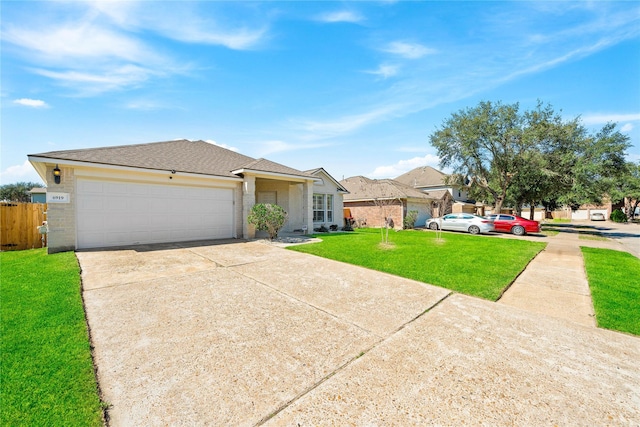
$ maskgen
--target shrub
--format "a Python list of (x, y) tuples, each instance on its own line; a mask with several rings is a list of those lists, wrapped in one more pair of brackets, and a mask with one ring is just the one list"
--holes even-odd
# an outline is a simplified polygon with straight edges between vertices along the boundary
[(412, 210), (407, 212), (407, 214), (403, 221), (403, 225), (404, 229), (410, 229), (414, 228), (418, 215), (418, 211)]
[(626, 216), (621, 210), (617, 209), (612, 212), (610, 216), (610, 220), (614, 222), (620, 223), (627, 222), (627, 218)]
[(257, 204), (253, 206), (247, 219), (249, 223), (254, 225), (258, 231), (267, 231), (271, 240), (277, 237), (277, 233), (283, 226), (287, 218), (287, 214), (282, 207), (278, 206), (278, 205), (266, 203), (267, 204)]

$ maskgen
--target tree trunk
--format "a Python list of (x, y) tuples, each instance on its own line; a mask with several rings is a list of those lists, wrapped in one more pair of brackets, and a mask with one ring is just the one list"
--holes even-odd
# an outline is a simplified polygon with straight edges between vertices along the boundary
[(498, 197), (497, 199), (496, 197), (496, 202), (494, 208), (494, 214), (500, 214), (501, 212), (503, 201), (504, 200), (500, 197)]
[(534, 220), (535, 214), (535, 206), (536, 206), (535, 202), (530, 202), (530, 220)]
[(636, 207), (638, 206), (638, 201), (634, 204), (632, 199), (629, 197), (625, 197), (624, 200), (625, 209), (625, 213), (629, 222), (633, 220)]
[(517, 202), (516, 207), (516, 214), (517, 216), (521, 216), (522, 214), (522, 202)]

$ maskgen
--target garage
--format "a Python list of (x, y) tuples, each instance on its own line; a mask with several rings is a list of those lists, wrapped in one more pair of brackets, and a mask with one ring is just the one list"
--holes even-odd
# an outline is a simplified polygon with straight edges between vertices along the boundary
[(234, 237), (234, 202), (233, 189), (159, 184), (152, 183), (82, 179), (78, 178), (76, 187), (77, 217), (77, 248), (92, 248), (151, 243), (157, 243), (230, 238)]

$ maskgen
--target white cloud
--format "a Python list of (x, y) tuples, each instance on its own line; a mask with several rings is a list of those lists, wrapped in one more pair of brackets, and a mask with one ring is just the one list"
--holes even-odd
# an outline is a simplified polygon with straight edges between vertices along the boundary
[(426, 55), (433, 54), (437, 53), (437, 50), (433, 49), (417, 43), (410, 43), (397, 41), (387, 44), (382, 50), (382, 51), (403, 57), (409, 59), (418, 59)]
[(151, 76), (158, 75), (155, 71), (134, 65), (124, 65), (120, 67), (106, 70), (101, 70), (94, 73), (71, 70), (67, 71), (51, 71), (43, 69), (34, 69), (33, 71), (38, 74), (56, 80), (66, 86), (70, 87), (77, 91), (82, 95), (87, 96), (99, 94), (107, 91), (118, 90), (140, 84), (148, 80)]
[(28, 50), (30, 54), (37, 56), (40, 61), (45, 61), (50, 64), (62, 65), (67, 64), (71, 61), (82, 61), (93, 60), (103, 63), (108, 59), (116, 59), (134, 62), (157, 62), (157, 59), (150, 48), (140, 41), (121, 33), (90, 22), (80, 22), (65, 24), (54, 24), (46, 27), (32, 28), (19, 28), (15, 26), (11, 26), (2, 34), (6, 41)]
[(44, 101), (40, 100), (25, 98), (21, 98), (13, 101), (13, 103), (24, 106), (35, 108), (49, 108), (48, 104)]
[(205, 142), (221, 147), (235, 152), (238, 152), (239, 150), (238, 148), (234, 147), (221, 143), (215, 142), (217, 141), (212, 140), (208, 139), (210, 140), (205, 140)]
[[(199, 12), (197, 3), (183, 4), (157, 8), (149, 2), (73, 1), (58, 16), (53, 8), (50, 16), (12, 22), (2, 29), (3, 42), (18, 48), (17, 52), (33, 65), (31, 71), (79, 91), (81, 96), (90, 96), (109, 91), (136, 87), (153, 77), (167, 77), (191, 70), (191, 65), (178, 61), (176, 54), (158, 48), (149, 33), (158, 34), (162, 37), (188, 43), (211, 44), (224, 46), (231, 49), (247, 49), (253, 47), (266, 37), (267, 25), (228, 24), (224, 19), (214, 20)], [(217, 21), (224, 23), (223, 29)], [(176, 21), (186, 25), (176, 25)]]
[(581, 117), (583, 123), (587, 125), (592, 125), (605, 124), (611, 122), (617, 122), (615, 123), (623, 122), (640, 121), (640, 113), (634, 113), (632, 114), (588, 114)]
[(401, 68), (397, 65), (387, 64), (382, 64), (375, 70), (369, 71), (365, 71), (365, 73), (377, 75), (385, 79), (393, 76), (398, 74), (399, 68)]
[(28, 160), (25, 160), (23, 164), (10, 166), (6, 169), (0, 173), (0, 184), (8, 184), (18, 182), (42, 182), (42, 180)]
[(431, 166), (438, 169), (439, 159), (436, 155), (428, 154), (422, 157), (416, 157), (406, 160), (400, 160), (394, 164), (376, 167), (374, 171), (367, 175), (372, 178), (394, 178), (407, 172), (417, 167), (426, 166)]
[(268, 140), (266, 141), (260, 141), (259, 144), (260, 148), (258, 152), (257, 156), (263, 157), (274, 153), (278, 153), (292, 151), (303, 150), (307, 149), (320, 148), (330, 146), (330, 144), (326, 143), (289, 143), (284, 141), (278, 140)]
[(627, 123), (621, 127), (620, 131), (623, 132), (629, 132), (633, 130), (634, 128), (634, 127), (631, 123)]
[(312, 134), (310, 137), (315, 139), (320, 138), (327, 138), (349, 133), (375, 122), (382, 121), (393, 115), (403, 107), (399, 105), (386, 105), (360, 114), (343, 116), (331, 121), (301, 121), (298, 125), (302, 130)]
[(255, 46), (263, 40), (267, 32), (267, 28), (251, 29), (244, 28), (237, 30), (232, 30), (222, 31), (209, 28), (201, 28), (189, 25), (177, 27), (173, 25), (166, 31), (162, 31), (164, 36), (184, 42), (206, 44), (221, 45), (230, 49), (241, 50), (249, 49)]
[(364, 18), (360, 14), (350, 11), (334, 11), (336, 12), (331, 12), (320, 15), (317, 19), (322, 22), (330, 23), (345, 22), (356, 23), (361, 22)]

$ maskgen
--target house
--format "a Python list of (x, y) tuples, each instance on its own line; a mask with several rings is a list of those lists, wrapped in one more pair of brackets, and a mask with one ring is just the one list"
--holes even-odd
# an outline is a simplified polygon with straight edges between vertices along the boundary
[(402, 228), (404, 219), (409, 211), (418, 211), (418, 218), (414, 226), (424, 226), (427, 219), (431, 218), (434, 199), (431, 195), (391, 179), (373, 180), (360, 175), (339, 181), (341, 185), (349, 192), (344, 195), (344, 207), (348, 208), (356, 224), (372, 227), (383, 227), (386, 218), (391, 218), (395, 228)]
[[(211, 239), (254, 238), (257, 230), (246, 219), (254, 203), (276, 203), (289, 213), (289, 217), (282, 231), (313, 230), (315, 214), (319, 220), (321, 209), (325, 220), (336, 215), (342, 205), (342, 188), (321, 168), (308, 173), (264, 159), (255, 159), (204, 141), (176, 140), (143, 144), (49, 152), (29, 155), (29, 160), (48, 187), (49, 252), (101, 247)], [(318, 206), (314, 212), (314, 200)]]
[[(453, 212), (459, 212), (476, 213), (476, 205), (475, 201), (470, 199), (466, 186), (446, 183), (446, 178), (448, 175), (430, 166), (418, 167), (395, 178), (394, 180), (434, 196), (441, 195), (440, 199), (444, 208), (441, 213), (442, 215)], [(448, 192), (451, 198), (444, 195), (443, 192)]]
[(30, 196), (30, 202), (33, 203), (46, 203), (46, 188), (39, 188), (35, 187), (37, 188), (33, 188), (28, 192)]
[(313, 225), (314, 229), (323, 226), (330, 228), (332, 224), (338, 227), (343, 226), (343, 220), (342, 216), (344, 195), (349, 193), (346, 189), (327, 172), (322, 168), (312, 169), (304, 172), (317, 178), (314, 183), (313, 200)]
[[(592, 204), (588, 204), (580, 205), (577, 210), (573, 210), (568, 205), (561, 209), (558, 209), (550, 213), (552, 218), (556, 218), (569, 219), (573, 221), (581, 221), (590, 220), (591, 214), (598, 213), (602, 213), (609, 220), (611, 213), (615, 208), (611, 201), (606, 197), (600, 205)], [(536, 213), (535, 220), (541, 220), (545, 219), (544, 212), (541, 214)]]

